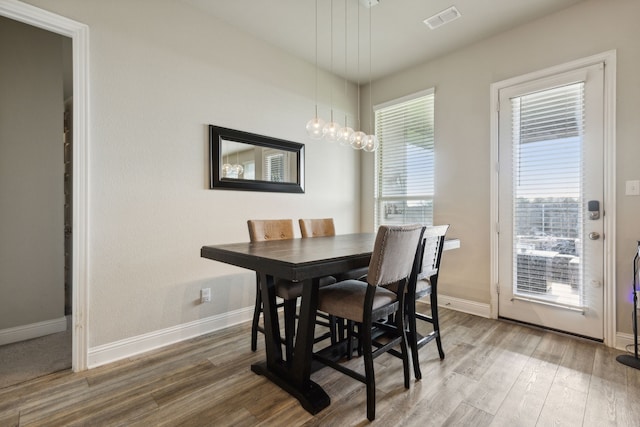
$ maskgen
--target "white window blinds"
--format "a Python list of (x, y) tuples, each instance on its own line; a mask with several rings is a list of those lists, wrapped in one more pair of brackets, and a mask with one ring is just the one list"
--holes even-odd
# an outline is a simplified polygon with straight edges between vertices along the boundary
[(288, 178), (288, 171), (285, 166), (287, 164), (286, 153), (279, 152), (276, 150), (265, 150), (264, 161), (264, 174), (266, 181), (277, 182), (287, 182)]
[(375, 222), (376, 229), (379, 225), (418, 223), (433, 225), (434, 166), (434, 90), (428, 90), (417, 95), (397, 101), (391, 102), (375, 108), (375, 131), (380, 143), (376, 153)]
[(511, 99), (513, 124), (514, 186), (514, 250), (515, 294), (536, 295), (552, 298), (558, 304), (577, 307), (582, 305), (580, 258), (582, 251), (581, 237), (583, 225), (582, 210), (582, 139), (584, 123), (584, 83), (580, 82), (529, 94)]

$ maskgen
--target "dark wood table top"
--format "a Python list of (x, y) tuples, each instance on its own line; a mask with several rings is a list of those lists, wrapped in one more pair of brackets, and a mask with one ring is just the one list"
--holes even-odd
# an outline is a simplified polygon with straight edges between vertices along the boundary
[(326, 237), (300, 238), (274, 241), (250, 242), (203, 246), (201, 250), (202, 257), (261, 272), (283, 279), (301, 281), (307, 279), (338, 273), (361, 267), (368, 266), (375, 240), (375, 233), (357, 233)]

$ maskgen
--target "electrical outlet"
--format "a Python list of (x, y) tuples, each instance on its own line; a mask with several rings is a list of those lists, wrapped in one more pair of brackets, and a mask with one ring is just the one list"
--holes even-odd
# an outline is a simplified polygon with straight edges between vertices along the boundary
[(200, 296), (201, 303), (207, 303), (211, 302), (211, 289), (209, 288), (203, 288), (205, 289), (201, 289)]

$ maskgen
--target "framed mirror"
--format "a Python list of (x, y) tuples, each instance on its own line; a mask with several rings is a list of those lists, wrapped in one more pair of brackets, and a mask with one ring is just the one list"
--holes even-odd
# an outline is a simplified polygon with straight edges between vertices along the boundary
[(302, 144), (246, 132), (215, 126), (209, 124), (210, 159), (210, 189), (298, 193), (304, 193), (304, 145)]

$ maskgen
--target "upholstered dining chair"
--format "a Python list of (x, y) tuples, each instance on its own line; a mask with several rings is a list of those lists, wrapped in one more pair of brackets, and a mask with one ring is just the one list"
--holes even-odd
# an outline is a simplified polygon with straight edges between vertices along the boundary
[[(311, 219), (299, 219), (299, 225), (302, 237), (305, 238), (318, 237), (335, 236), (335, 226), (333, 218), (313, 218)], [(333, 343), (344, 337), (345, 331), (345, 323), (343, 319), (336, 318), (335, 316), (328, 316), (327, 321), (329, 324), (331, 338)], [(334, 273), (333, 276), (338, 281), (353, 279), (366, 280), (366, 276), (368, 271), (368, 267), (361, 267), (342, 273)], [(348, 320), (347, 328), (352, 329), (354, 325)], [(322, 313), (318, 314), (323, 317)]]
[[(291, 219), (281, 219), (279, 220), (248, 220), (248, 229), (251, 242), (274, 240), (294, 239), (294, 234), (293, 223)], [(254, 311), (252, 322), (251, 337), (251, 350), (256, 352), (257, 346), (257, 336), (258, 332), (264, 333), (264, 329), (259, 323), (260, 317), (263, 309), (259, 275), (256, 272), (256, 295)]]
[[(406, 299), (406, 312), (409, 344), (411, 348), (415, 379), (421, 379), (421, 373), (418, 354), (419, 349), (431, 341), (436, 341), (440, 359), (444, 359), (445, 355), (442, 346), (438, 313), (437, 287), (440, 265), (446, 233), (450, 225), (440, 225), (426, 228), (420, 250), (419, 263), (409, 283), (407, 293), (415, 297)], [(430, 315), (419, 313), (416, 309), (416, 300), (426, 297), (430, 295)], [(428, 322), (433, 326), (433, 331), (423, 336), (417, 332), (417, 320)]]
[[(295, 332), (295, 322), (297, 299), (302, 293), (303, 283), (274, 278), (274, 283), (276, 295), (283, 300), (284, 312), (286, 357), (288, 361), (292, 360)], [(277, 219), (275, 220), (248, 220), (249, 237), (251, 242), (292, 239), (294, 238), (293, 219)], [(264, 328), (260, 326), (259, 321), (263, 308), (259, 276), (256, 272), (256, 295), (251, 334), (251, 350), (256, 352), (258, 331), (264, 333)], [(320, 287), (337, 282), (335, 278), (329, 276), (320, 279)], [(324, 326), (331, 326), (326, 322), (320, 322)], [(323, 338), (331, 336), (331, 334), (326, 334)]]
[[(404, 320), (405, 296), (405, 287), (412, 272), (424, 228), (420, 225), (404, 225), (402, 226), (380, 226), (376, 236), (366, 282), (352, 279), (343, 281), (319, 289), (319, 304), (318, 309), (334, 316), (354, 321), (358, 326), (357, 336), (364, 360), (364, 375), (337, 362), (332, 357), (328, 357), (321, 351), (314, 353), (314, 359), (366, 384), (367, 400), (367, 419), (375, 420), (375, 377), (373, 359), (399, 345), (402, 358), (405, 388), (409, 388), (409, 361)], [(384, 342), (380, 342), (372, 337), (373, 327), (384, 329), (389, 334)], [(393, 328), (376, 320), (385, 319), (392, 315), (396, 321)], [(383, 286), (396, 282), (396, 293)], [(346, 340), (352, 341), (351, 330)], [(340, 341), (338, 345), (346, 344)]]
[(322, 218), (318, 219), (299, 219), (299, 223), (301, 234), (303, 238), (314, 237), (331, 236), (335, 236), (335, 227), (333, 218)]
[[(416, 298), (412, 298), (407, 301), (407, 313), (411, 350), (413, 361), (413, 369), (416, 379), (422, 379), (418, 357), (418, 350), (429, 342), (435, 340), (438, 347), (438, 352), (440, 359), (444, 359), (444, 352), (442, 348), (442, 340), (440, 334), (440, 321), (438, 317), (438, 276), (440, 272), (440, 261), (442, 257), (442, 250), (449, 225), (439, 225), (426, 228), (422, 242), (422, 263), (418, 266), (415, 279), (410, 284), (409, 294), (414, 293)], [(429, 294), (431, 315), (418, 313), (416, 309), (416, 300), (425, 297)], [(433, 331), (426, 335), (420, 336), (417, 329), (417, 319), (432, 324)], [(415, 286), (415, 290), (410, 288)]]
[[(333, 218), (315, 218), (313, 219), (299, 219), (299, 224), (302, 238), (331, 236), (335, 236), (335, 227)], [(352, 270), (345, 273), (334, 274), (333, 276), (339, 281), (350, 279), (364, 279), (368, 271), (368, 267), (364, 267)]]

